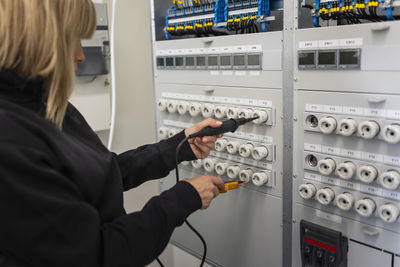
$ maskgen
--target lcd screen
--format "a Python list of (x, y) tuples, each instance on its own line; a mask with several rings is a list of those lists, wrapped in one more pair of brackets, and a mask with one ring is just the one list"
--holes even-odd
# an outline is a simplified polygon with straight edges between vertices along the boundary
[(196, 65), (193, 63), (195, 62), (194, 57), (186, 57), (186, 66), (190, 66), (189, 67)]
[(359, 63), (359, 51), (355, 50), (356, 51), (340, 51), (339, 58), (339, 64), (342, 65), (358, 65)]
[(329, 52), (319, 52), (318, 55), (318, 65), (336, 65), (336, 53), (335, 51), (331, 51)]
[(231, 56), (220, 56), (220, 65), (223, 66), (230, 66), (231, 64)]
[(232, 58), (234, 58), (233, 60), (234, 62), (234, 66), (245, 66), (245, 56), (243, 55), (236, 55)]
[(218, 57), (216, 56), (208, 56), (208, 66), (218, 66)]
[(157, 58), (157, 66), (160, 67), (164, 67), (165, 65), (165, 63), (164, 58)]
[(299, 65), (304, 66), (314, 66), (315, 64), (315, 53), (313, 52), (299, 52), (298, 56), (299, 64)]
[(259, 66), (260, 64), (260, 55), (248, 55), (248, 65), (251, 66)]
[(169, 67), (173, 67), (174, 65), (174, 59), (171, 57), (167, 57), (165, 61), (166, 61), (166, 66)]
[(175, 64), (177, 67), (181, 67), (184, 66), (184, 61), (183, 57), (176, 57), (175, 60)]
[(206, 64), (206, 60), (205, 56), (198, 56), (197, 59), (197, 66), (205, 66)]

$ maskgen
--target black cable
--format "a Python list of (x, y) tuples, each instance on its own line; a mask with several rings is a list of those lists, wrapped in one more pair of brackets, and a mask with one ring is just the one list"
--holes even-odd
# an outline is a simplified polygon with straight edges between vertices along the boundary
[[(186, 225), (198, 236), (201, 241), (203, 245), (204, 251), (203, 249), (203, 254), (200, 266), (201, 267), (204, 265), (206, 257), (207, 251), (207, 245), (204, 239), (200, 233), (187, 221), (189, 220), (185, 220)], [(180, 180), (179, 177), (179, 172), (178, 165), (179, 159), (178, 161), (179, 152), (181, 148), (185, 141), (189, 141), (187, 140), (190, 138), (186, 137), (179, 143), (176, 149), (175, 165), (176, 175), (176, 182), (177, 184)]]
[(156, 258), (157, 261), (161, 267), (165, 267), (164, 266), (160, 259), (158, 258)]

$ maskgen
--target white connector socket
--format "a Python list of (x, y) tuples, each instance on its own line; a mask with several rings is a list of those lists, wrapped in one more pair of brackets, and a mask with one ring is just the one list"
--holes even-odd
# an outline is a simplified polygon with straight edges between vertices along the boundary
[(260, 124), (264, 123), (268, 121), (269, 117), (267, 112), (263, 110), (255, 110), (253, 113), (253, 117), (258, 116), (259, 118), (255, 120), (253, 120), (253, 123), (256, 124)]
[(323, 205), (329, 205), (334, 200), (335, 196), (335, 192), (330, 188), (322, 188), (324, 189), (319, 189), (316, 194), (316, 198), (319, 203)]
[(227, 176), (231, 179), (237, 179), (241, 170), (239, 166), (237, 165), (232, 165), (234, 166), (229, 166), (227, 169)]
[(180, 164), (184, 166), (188, 166), (192, 163), (189, 161), (184, 161), (180, 163)]
[(339, 194), (336, 198), (336, 203), (339, 209), (343, 210), (344, 211), (350, 211), (353, 206), (355, 202), (355, 198), (354, 198), (353, 194), (347, 192), (343, 192), (345, 193)]
[(387, 204), (380, 206), (380, 207), (378, 211), (380, 218), (387, 223), (393, 223), (397, 221), (399, 217), (400, 213), (400, 212), (399, 208), (395, 205), (391, 203), (387, 203)]
[(246, 144), (244, 144), (239, 147), (239, 155), (242, 157), (246, 158), (250, 157), (254, 148), (254, 146), (252, 144), (248, 143)]
[(239, 173), (239, 179), (245, 183), (247, 183), (251, 180), (252, 176), (254, 173), (252, 169), (248, 168), (249, 169), (241, 170)]
[(203, 167), (205, 170), (205, 171), (209, 172), (213, 172), (215, 169), (215, 165), (217, 164), (216, 159), (212, 158), (207, 158), (203, 160)]
[(346, 119), (344, 119), (340, 120), (338, 125), (339, 133), (344, 136), (350, 136), (357, 132), (357, 124), (355, 120), (350, 118)]
[(191, 164), (194, 169), (198, 169), (202, 168), (203, 164), (203, 161), (200, 159), (195, 160), (191, 161)]
[(174, 100), (168, 100), (167, 105), (167, 109), (169, 113), (175, 113), (177, 110), (178, 105), (178, 101)]
[(204, 103), (206, 104), (203, 104), (201, 112), (202, 112), (202, 115), (204, 118), (208, 118), (213, 116), (214, 112), (214, 108), (215, 108), (213, 104), (208, 103)]
[(246, 109), (241, 109), (238, 114), (238, 117), (241, 118), (247, 118), (245, 119), (251, 118), (254, 112), (254, 110), (250, 108), (244, 108)]
[(269, 177), (267, 173), (263, 172), (257, 172), (252, 175), (252, 180), (253, 184), (259, 187), (260, 187), (268, 183), (269, 179)]
[(214, 110), (214, 116), (218, 119), (224, 119), (226, 117), (228, 110), (229, 109), (225, 106), (217, 106)]
[(307, 200), (312, 199), (315, 195), (317, 190), (315, 186), (313, 184), (309, 183), (305, 184), (301, 184), (298, 189), (299, 194), (302, 198)]
[(237, 153), (238, 150), (240, 146), (240, 142), (236, 141), (229, 141), (226, 146), (226, 148), (228, 152), (228, 153), (233, 154)]
[(168, 137), (170, 138), (174, 136), (180, 132), (181, 131), (180, 129), (172, 128), (173, 129), (169, 129), (168, 133)]
[(337, 122), (335, 118), (328, 116), (329, 117), (324, 117), (319, 120), (318, 125), (319, 128), (321, 132), (325, 134), (329, 134), (333, 133), (336, 129), (337, 125)]
[(164, 128), (163, 126), (158, 129), (158, 134), (160, 139), (167, 139), (169, 136), (169, 128), (165, 127)]
[(218, 175), (224, 175), (228, 167), (228, 164), (223, 162), (219, 162), (221, 163), (217, 163), (215, 167), (215, 170)]
[(400, 125), (396, 124), (391, 124), (393, 125), (386, 125), (382, 130), (381, 137), (387, 142), (393, 144), (398, 144), (396, 143), (400, 142)]
[(227, 118), (230, 119), (237, 119), (240, 111), (240, 109), (235, 107), (232, 107), (228, 109), (227, 114)]
[(228, 143), (228, 140), (224, 138), (219, 138), (221, 139), (218, 139), (215, 143), (214, 147), (216, 151), (221, 152), (225, 150)]
[(196, 117), (197, 116), (201, 113), (201, 108), (202, 110), (201, 104), (196, 102), (191, 102), (189, 105), (189, 113), (192, 117)]
[(363, 138), (367, 139), (371, 139), (377, 136), (380, 130), (380, 128), (379, 124), (375, 121), (365, 121), (361, 123), (360, 123), (358, 127), (358, 134)]
[(253, 159), (257, 160), (261, 160), (265, 158), (269, 155), (269, 151), (268, 151), (267, 147), (263, 146), (261, 146), (253, 149), (251, 153)]
[(182, 115), (183, 115), (188, 111), (189, 107), (189, 102), (185, 101), (180, 101), (178, 104), (178, 105), (177, 109), (179, 114)]
[(395, 190), (399, 187), (400, 183), (400, 174), (398, 171), (392, 170), (390, 170), (383, 173), (379, 176), (378, 180), (382, 187), (383, 187), (389, 190)]
[(345, 180), (348, 180), (352, 178), (356, 172), (356, 166), (354, 163), (350, 162), (343, 162), (345, 163), (340, 163), (337, 167), (336, 171), (339, 177)]
[(159, 99), (157, 103), (157, 107), (159, 111), (163, 112), (167, 110), (168, 102), (166, 99)]
[(376, 209), (376, 205), (375, 201), (369, 198), (366, 198), (356, 201), (355, 205), (355, 209), (359, 215), (363, 216), (364, 217), (368, 217), (372, 216)]
[(370, 165), (366, 165), (359, 167), (357, 170), (357, 175), (358, 179), (364, 183), (370, 184), (371, 183), (376, 180), (377, 176), (378, 176), (378, 172), (376, 168)]
[(328, 158), (318, 161), (317, 167), (319, 172), (324, 175), (328, 176), (332, 174), (334, 171), (336, 167), (336, 164), (334, 160), (330, 158)]

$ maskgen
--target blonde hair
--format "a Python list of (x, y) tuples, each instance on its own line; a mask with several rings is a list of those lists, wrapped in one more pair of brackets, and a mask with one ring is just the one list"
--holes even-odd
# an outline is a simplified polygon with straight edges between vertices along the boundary
[(0, 0), (0, 69), (5, 68), (14, 70), (27, 78), (43, 77), (44, 86), (47, 91), (46, 119), (51, 121), (61, 128), (62, 123), (75, 80), (74, 59), (75, 52), (80, 40), (91, 38), (95, 31), (97, 22), (95, 9), (91, 0)]

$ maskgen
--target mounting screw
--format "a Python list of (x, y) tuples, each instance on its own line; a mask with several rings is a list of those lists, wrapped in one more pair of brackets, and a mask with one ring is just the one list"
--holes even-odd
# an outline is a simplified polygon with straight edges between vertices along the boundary
[(297, 177), (297, 175), (295, 174), (293, 174), (293, 178), (296, 179)]
[(298, 81), (297, 77), (294, 77), (294, 81), (297, 82)]
[(296, 121), (298, 120), (297, 117), (294, 117), (293, 120)]
[(292, 223), (296, 223), (296, 219), (292, 219)]

